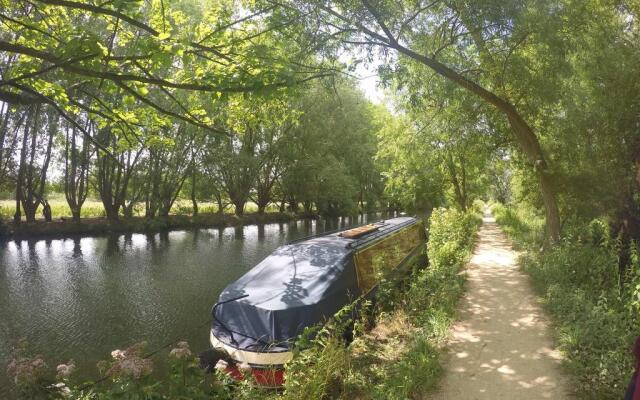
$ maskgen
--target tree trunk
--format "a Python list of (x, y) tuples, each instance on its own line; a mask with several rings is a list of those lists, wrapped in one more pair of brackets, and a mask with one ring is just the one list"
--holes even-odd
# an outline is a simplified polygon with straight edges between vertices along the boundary
[(79, 152), (76, 137), (77, 132), (75, 128), (71, 129), (67, 126), (65, 139), (64, 170), (64, 187), (65, 197), (72, 214), (72, 220), (77, 223), (80, 222), (82, 207), (88, 195), (89, 151), (89, 143), (86, 137), (83, 141), (82, 148)]
[(289, 202), (289, 210), (292, 212), (297, 213), (299, 209), (299, 205), (297, 200), (295, 197), (291, 196), (289, 199), (288, 204)]
[(4, 183), (5, 178), (4, 171), (4, 160), (5, 142), (7, 134), (8, 128), (8, 124), (10, 117), (10, 109), (8, 103), (3, 103), (0, 112), (0, 120), (1, 118), (0, 127), (0, 186)]
[[(455, 198), (459, 208), (463, 212), (467, 212), (466, 190), (462, 187), (460, 182), (458, 178), (458, 174), (456, 166), (451, 153), (447, 152), (447, 158), (446, 162), (452, 184), (454, 188), (454, 192)], [(464, 186), (464, 178), (462, 184)]]
[(52, 222), (52, 213), (50, 205), (47, 200), (43, 200), (43, 215), (46, 222)]
[(192, 164), (192, 174), (191, 199), (193, 207), (192, 215), (197, 217), (198, 213), (198, 205), (196, 197), (196, 171), (195, 166), (196, 165)]
[(30, 123), (30, 119), (32, 115), (32, 110), (28, 110), (29, 115), (26, 120), (25, 127), (23, 134), (18, 170), (18, 174), (16, 184), (16, 206), (14, 216), (14, 223), (18, 224), (21, 223), (21, 207), (23, 188), (24, 175), (26, 166), (25, 167), (26, 155), (26, 149), (28, 137), (27, 131)]
[(309, 215), (312, 213), (312, 209), (313, 203), (310, 201), (305, 201), (304, 203), (303, 201), (303, 206), (305, 214)]
[(72, 217), (72, 221), (76, 223), (82, 222), (81, 221), (81, 210), (78, 208), (73, 208), (75, 209), (71, 209)]
[(224, 205), (221, 196), (217, 196), (216, 199), (218, 207), (217, 213), (218, 215), (222, 215), (224, 212)]
[(114, 222), (119, 220), (119, 207), (116, 206), (111, 204), (105, 204), (103, 203), (104, 208), (107, 219)]
[(244, 213), (244, 209), (246, 201), (246, 200), (241, 199), (237, 199), (232, 201), (235, 207), (235, 215), (238, 216), (242, 216)]
[(256, 197), (256, 203), (258, 207), (258, 213), (260, 214), (264, 214), (266, 209), (266, 208), (271, 201), (270, 194), (270, 188), (264, 188), (264, 187), (259, 189)]

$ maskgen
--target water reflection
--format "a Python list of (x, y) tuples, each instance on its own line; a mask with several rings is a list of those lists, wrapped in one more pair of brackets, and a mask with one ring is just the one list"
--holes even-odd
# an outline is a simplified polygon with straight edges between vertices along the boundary
[[(338, 220), (302, 221), (274, 224), (142, 234), (110, 235), (99, 237), (0, 242), (0, 366), (5, 364), (11, 348), (21, 338), (26, 338), (33, 352), (42, 354), (53, 364), (74, 358), (80, 369), (94, 375), (97, 361), (108, 356), (110, 351), (145, 339), (152, 349), (174, 338), (182, 338), (191, 342), (194, 349), (207, 348), (208, 333), (200, 326), (209, 319), (210, 309), (225, 286), (242, 275), (280, 245), (291, 240), (360, 223), (376, 220), (381, 216), (362, 216), (357, 218), (342, 218)], [(5, 374), (0, 374), (0, 398), (8, 397), (10, 385)]]

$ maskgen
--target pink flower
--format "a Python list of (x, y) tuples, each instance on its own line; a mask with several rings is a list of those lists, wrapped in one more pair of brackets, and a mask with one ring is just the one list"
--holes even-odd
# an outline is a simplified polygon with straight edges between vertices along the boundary
[(131, 356), (125, 359), (116, 361), (107, 372), (107, 375), (113, 378), (131, 377), (135, 379), (138, 379), (151, 373), (153, 368), (152, 360), (142, 358), (138, 356)]
[(57, 379), (62, 379), (60, 380), (67, 379), (72, 374), (75, 369), (75, 364), (73, 360), (71, 360), (66, 364), (62, 364), (58, 365), (56, 369), (57, 375)]
[(111, 354), (114, 360), (110, 367), (107, 371), (107, 375), (113, 378), (117, 378), (130, 377), (138, 379), (151, 373), (153, 369), (153, 364), (152, 360), (143, 357), (142, 352), (147, 343), (144, 342), (140, 342), (123, 351), (121, 350), (114, 350)]
[(47, 367), (41, 355), (32, 358), (26, 357), (15, 357), (8, 362), (7, 367), (7, 374), (12, 377), (16, 385), (27, 385), (35, 383), (43, 376)]

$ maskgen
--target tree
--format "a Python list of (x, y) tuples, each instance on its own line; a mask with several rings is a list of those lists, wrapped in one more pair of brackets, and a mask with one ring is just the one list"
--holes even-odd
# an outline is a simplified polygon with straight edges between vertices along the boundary
[(11, 180), (11, 171), (15, 169), (15, 160), (13, 156), (16, 152), (19, 144), (19, 135), (24, 119), (28, 114), (28, 110), (21, 108), (12, 110), (8, 103), (3, 103), (0, 107), (0, 189), (5, 189)]
[[(79, 125), (73, 116), (78, 109), (133, 129), (136, 123), (123, 118), (122, 104), (116, 100), (126, 97), (134, 98), (146, 108), (146, 112), (192, 124), (215, 134), (225, 133), (212, 120), (202, 115), (199, 108), (183, 100), (189, 93), (205, 93), (213, 100), (225, 94), (267, 91), (326, 75), (324, 71), (312, 68), (291, 70), (287, 61), (289, 56), (295, 57), (295, 52), (280, 52), (282, 45), (272, 51), (263, 43), (278, 32), (260, 20), (270, 7), (257, 11), (248, 17), (234, 0), (221, 0), (212, 5), (188, 0), (166, 5), (161, 1), (142, 2), (134, 1), (107, 3), (97, 1), (41, 0), (2, 0), (0, 19), (4, 29), (0, 44), (4, 65), (10, 65), (1, 76), (0, 101), (16, 105), (49, 104), (71, 123)], [(84, 100), (87, 96), (96, 100), (88, 105)]]
[(130, 180), (138, 166), (138, 162), (143, 152), (143, 148), (132, 135), (121, 132), (108, 128), (98, 129), (95, 139), (99, 148), (111, 148), (109, 155), (97, 150), (95, 173), (95, 188), (101, 199), (107, 218), (113, 221), (118, 221), (120, 211), (125, 203)]
[(374, 183), (380, 177), (374, 163), (377, 127), (373, 118), (373, 109), (363, 95), (348, 82), (338, 81), (334, 88), (327, 88), (319, 84), (313, 85), (300, 96), (296, 109), (300, 110), (301, 114), (299, 122), (292, 131), (292, 138), (287, 144), (285, 157), (287, 166), (280, 180), (280, 189), (288, 200), (293, 212), (301, 202), (306, 213), (312, 213), (314, 204), (321, 214), (333, 216), (356, 213), (359, 200), (364, 197), (362, 193), (363, 188), (380, 186)]
[[(398, 57), (405, 57), (428, 68), (436, 74), (477, 96), (500, 112), (507, 120), (516, 143), (535, 171), (545, 207), (548, 237), (554, 241), (558, 239), (560, 231), (560, 218), (556, 190), (553, 184), (547, 157), (536, 134), (524, 115), (514, 104), (514, 95), (505, 83), (511, 70), (503, 67), (509, 64), (512, 54), (522, 43), (528, 32), (520, 30), (520, 23), (526, 9), (518, 6), (519, 2), (478, 2), (471, 4), (460, 2), (437, 2), (371, 1), (353, 2), (341, 1), (321, 2), (315, 1), (307, 2), (266, 0), (266, 4), (276, 4), (281, 8), (274, 18), (298, 19), (302, 22), (295, 27), (303, 29), (306, 40), (331, 51), (338, 45), (363, 48), (363, 54), (374, 54), (374, 49), (381, 49), (381, 54), (392, 52)], [(487, 70), (485, 74), (472, 73)]]
[[(64, 194), (72, 214), (72, 218), (74, 222), (80, 222), (81, 212), (82, 207), (87, 198), (89, 190), (89, 179), (91, 158), (95, 150), (87, 139), (82, 139), (75, 127), (67, 123), (65, 127), (65, 144), (64, 151), (62, 155), (64, 166)], [(94, 132), (93, 125), (90, 128), (91, 122), (87, 121), (84, 128), (89, 132)]]
[[(24, 211), (27, 222), (35, 222), (36, 213), (40, 205), (48, 207), (45, 197), (45, 183), (52, 151), (53, 140), (58, 128), (58, 118), (52, 110), (40, 105), (31, 106), (22, 129), (22, 140), (16, 186), (16, 209), (14, 220), (18, 224), (21, 219), (20, 206)], [(45, 130), (46, 135), (40, 135), (40, 130)], [(50, 213), (45, 215), (50, 222), (51, 218)]]
[(145, 213), (148, 218), (152, 218), (158, 215), (166, 217), (169, 213), (191, 171), (191, 159), (194, 142), (195, 128), (189, 127), (184, 123), (180, 123), (170, 130), (165, 130), (163, 137), (155, 137), (153, 143), (146, 143), (149, 149), (147, 162), (146, 183)]

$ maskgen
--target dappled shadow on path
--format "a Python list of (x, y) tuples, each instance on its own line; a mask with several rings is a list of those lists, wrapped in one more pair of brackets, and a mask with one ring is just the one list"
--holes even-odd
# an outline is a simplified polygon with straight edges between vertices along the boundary
[(517, 253), (512, 250), (509, 242), (491, 217), (486, 216), (483, 221), (478, 243), (467, 269), (468, 281), (468, 290), (462, 302), (459, 321), (453, 328), (448, 346), (448, 359), (444, 360), (446, 371), (439, 391), (427, 398), (441, 399), (568, 399), (567, 387), (559, 369), (560, 354), (553, 349), (553, 344), (547, 332), (547, 325), (536, 298), (533, 294), (526, 277), (516, 266)]

